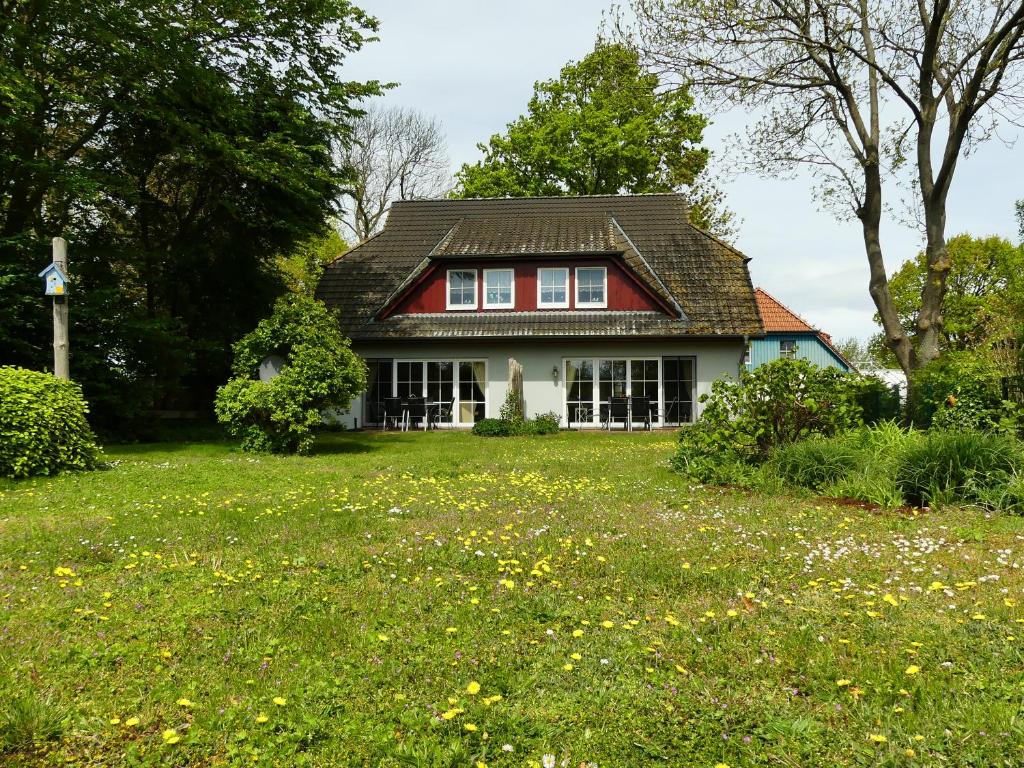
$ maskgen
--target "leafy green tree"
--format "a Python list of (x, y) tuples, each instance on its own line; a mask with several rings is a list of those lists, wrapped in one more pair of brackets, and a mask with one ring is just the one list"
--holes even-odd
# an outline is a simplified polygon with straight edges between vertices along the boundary
[(276, 261), (278, 269), (287, 289), (292, 292), (312, 296), (325, 266), (332, 261), (342, 256), (349, 246), (345, 239), (332, 227), (328, 227), (324, 233), (314, 235), (298, 243), (291, 251), (278, 257)]
[(710, 154), (700, 144), (707, 119), (693, 110), (694, 101), (686, 89), (663, 89), (657, 75), (643, 69), (636, 51), (622, 44), (599, 43), (591, 54), (562, 68), (559, 79), (537, 82), (526, 113), (508, 125), (505, 134), (492, 136), (487, 144), (478, 144), (485, 157), (474, 164), (464, 164), (458, 173), (454, 197), (514, 197), (690, 191), (693, 222), (725, 235), (732, 234), (732, 214), (721, 209), (721, 195), (701, 178)]
[[(1011, 331), (1015, 315), (1019, 310), (1019, 298), (1024, 290), (1024, 249), (996, 236), (980, 238), (962, 234), (949, 239), (947, 247), (950, 261), (940, 343), (941, 351), (978, 349), (990, 341), (1001, 341)], [(924, 251), (905, 263), (889, 278), (890, 289), (900, 322), (909, 335), (916, 324), (920, 298), (927, 275), (926, 255)]]
[[(315, 428), (321, 423), (323, 410), (333, 408), (347, 408), (352, 398), (366, 387), (366, 364), (351, 351), (349, 341), (340, 334), (338, 318), (321, 303), (307, 296), (292, 294), (277, 301), (273, 313), (234, 345), (233, 378), (217, 391), (215, 407), (218, 418), (233, 435), (242, 439), (242, 448), (247, 451), (285, 453), (308, 453), (312, 445)], [(285, 361), (278, 375), (265, 382), (259, 379), (259, 366), (268, 356), (277, 356)]]
[(338, 64), (376, 29), (376, 22), (345, 0), (224, 1), (190, 5), (161, 0), (98, 0), (89, 3), (15, 0), (0, 17), (0, 360), (38, 368), (49, 365), (49, 308), (41, 298), (36, 274), (48, 258), (49, 237), (62, 233), (71, 242), (72, 373), (94, 406), (94, 415), (114, 421), (149, 408), (207, 408), (229, 369), (230, 343), (265, 314), (285, 286), (276, 260), (325, 227), (345, 176), (332, 151), (345, 143), (361, 97), (380, 92), (379, 84), (343, 81)]

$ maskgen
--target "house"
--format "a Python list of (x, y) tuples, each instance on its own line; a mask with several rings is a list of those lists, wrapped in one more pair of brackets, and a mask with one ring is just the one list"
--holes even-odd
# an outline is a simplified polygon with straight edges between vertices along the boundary
[(384, 230), (327, 265), (315, 295), (340, 313), (342, 329), (369, 366), (369, 389), (351, 407), (350, 426), (380, 424), (387, 397), (423, 396), (431, 403), (455, 404), (447, 423), (464, 428), (483, 418), (498, 416), (507, 393), (510, 367), (522, 370), (522, 392), (526, 416), (555, 411), (564, 426), (598, 427), (604, 406), (615, 395), (649, 399), (655, 427), (691, 422), (699, 411), (698, 399), (717, 377), (738, 375), (747, 341), (764, 334), (744, 254), (689, 224), (686, 202), (677, 194), (654, 195), (403, 201), (393, 204)]
[(756, 288), (755, 295), (765, 331), (765, 337), (750, 341), (745, 362), (751, 368), (782, 358), (805, 359), (821, 367), (835, 367), (848, 372), (854, 370), (854, 366), (836, 348), (828, 334), (814, 327), (761, 288)]

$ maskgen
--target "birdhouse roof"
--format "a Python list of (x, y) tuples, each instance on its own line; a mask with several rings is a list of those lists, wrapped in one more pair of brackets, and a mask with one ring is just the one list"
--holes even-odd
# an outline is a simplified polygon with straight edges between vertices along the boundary
[(68, 280), (66, 275), (56, 263), (51, 263), (39, 273), (38, 277), (45, 277), (54, 272), (59, 276), (61, 280), (67, 282)]

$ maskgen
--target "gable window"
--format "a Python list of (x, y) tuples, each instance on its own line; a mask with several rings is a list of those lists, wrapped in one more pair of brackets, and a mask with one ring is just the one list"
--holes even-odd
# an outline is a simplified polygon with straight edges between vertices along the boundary
[(514, 308), (514, 269), (484, 269), (484, 299), (483, 304), (484, 308)]
[(447, 270), (447, 310), (471, 310), (477, 308), (477, 270)]
[(607, 269), (603, 267), (578, 267), (576, 271), (576, 308), (584, 307), (603, 308), (607, 307)]
[(538, 306), (542, 308), (568, 308), (568, 286), (569, 270), (565, 268), (539, 268), (537, 276), (538, 294)]
[(797, 345), (795, 340), (789, 339), (780, 340), (780, 358), (791, 359), (796, 358)]

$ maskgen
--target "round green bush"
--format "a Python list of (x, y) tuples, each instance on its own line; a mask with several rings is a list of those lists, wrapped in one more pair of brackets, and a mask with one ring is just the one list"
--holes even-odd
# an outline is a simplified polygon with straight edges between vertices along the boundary
[(50, 475), (69, 470), (91, 470), (99, 463), (101, 454), (86, 417), (88, 408), (78, 385), (49, 374), (16, 367), (0, 366), (0, 476), (20, 478), (38, 475)]
[[(341, 334), (338, 318), (319, 301), (297, 295), (283, 298), (276, 303), (273, 313), (234, 345), (233, 378), (217, 391), (215, 409), (219, 421), (225, 424), (230, 434), (242, 440), (241, 448), (248, 452), (309, 453), (314, 439), (314, 430), (323, 423), (322, 412), (329, 408), (347, 409), (353, 396), (366, 388), (366, 364), (351, 350), (349, 340)], [(286, 361), (278, 375), (266, 382), (257, 378), (261, 361), (276, 354)]]
[(489, 437), (501, 437), (510, 435), (509, 423), (503, 420), (494, 418), (486, 418), (476, 422), (471, 430), (474, 435)]

